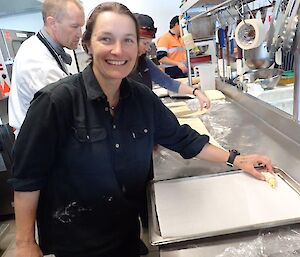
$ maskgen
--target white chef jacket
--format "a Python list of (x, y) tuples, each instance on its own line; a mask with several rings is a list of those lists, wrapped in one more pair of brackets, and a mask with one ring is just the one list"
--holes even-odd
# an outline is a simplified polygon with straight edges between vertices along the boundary
[(16, 137), (24, 120), (31, 101), (33, 98), (35, 93), (47, 85), (67, 76), (65, 72), (61, 70), (56, 61), (44, 44), (34, 35), (25, 41), (20, 47), (14, 60), (11, 84), (11, 88), (8, 101), (8, 105), (9, 125), (16, 129), (15, 133)]

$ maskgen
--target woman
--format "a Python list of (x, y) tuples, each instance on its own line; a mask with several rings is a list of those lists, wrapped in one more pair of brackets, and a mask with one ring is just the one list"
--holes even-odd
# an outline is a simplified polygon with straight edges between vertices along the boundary
[[(262, 175), (253, 167), (261, 162), (270, 172), (272, 168), (269, 158), (257, 155), (243, 156), (233, 155), (208, 143), (208, 136), (199, 134), (186, 125), (180, 126), (176, 118), (148, 88), (125, 78), (135, 66), (138, 54), (138, 28), (135, 18), (125, 6), (118, 3), (102, 3), (95, 8), (88, 20), (82, 42), (86, 50), (91, 56), (91, 63), (84, 71), (47, 86), (37, 93), (30, 107), (15, 145), (14, 153), (13, 184), (15, 191), (16, 236), (16, 257), (37, 257), (52, 253), (59, 257), (137, 257), (139, 240), (138, 204), (139, 194), (144, 191), (144, 186), (147, 179), (153, 146), (159, 144), (178, 152), (185, 158), (195, 158), (218, 162), (230, 161), (240, 168), (260, 179)], [(35, 219), (37, 219), (39, 246), (35, 240)]]
[(130, 78), (147, 85), (148, 87), (152, 89), (152, 81), (169, 90), (177, 93), (184, 94), (193, 94), (199, 99), (200, 107), (210, 108), (210, 100), (203, 94), (199, 88), (196, 89), (191, 87), (184, 83), (181, 83), (173, 79), (160, 70), (154, 62), (149, 59), (146, 55), (147, 51), (148, 51), (153, 38), (155, 38), (157, 28), (155, 28), (153, 19), (149, 16), (144, 14), (134, 13), (135, 16), (138, 22), (140, 39), (139, 42), (139, 55), (137, 68), (130, 74)]

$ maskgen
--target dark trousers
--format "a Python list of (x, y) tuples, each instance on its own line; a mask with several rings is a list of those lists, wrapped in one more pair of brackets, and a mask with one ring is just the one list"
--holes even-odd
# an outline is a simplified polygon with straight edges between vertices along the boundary
[(169, 67), (165, 68), (165, 73), (169, 75), (172, 78), (183, 78), (188, 76), (188, 74), (187, 73), (183, 73), (177, 66), (172, 66), (174, 67)]

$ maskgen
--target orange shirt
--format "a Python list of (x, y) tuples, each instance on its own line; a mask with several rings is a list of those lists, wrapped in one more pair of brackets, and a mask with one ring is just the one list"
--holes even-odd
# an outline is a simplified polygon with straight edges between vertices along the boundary
[[(182, 62), (186, 62), (186, 50), (184, 46), (183, 40), (179, 37), (177, 35), (173, 34), (169, 31), (161, 36), (158, 40), (157, 45), (157, 52), (166, 52), (167, 54), (166, 56), (170, 59), (176, 61)], [(164, 65), (166, 67), (171, 65)]]

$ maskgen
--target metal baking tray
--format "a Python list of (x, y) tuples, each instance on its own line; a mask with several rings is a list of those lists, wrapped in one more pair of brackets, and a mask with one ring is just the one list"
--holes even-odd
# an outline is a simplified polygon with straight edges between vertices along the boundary
[[(266, 182), (257, 180), (249, 176), (240, 170), (201, 176), (158, 181), (151, 182), (149, 189), (149, 194), (150, 198), (149, 205), (149, 229), (151, 245), (164, 245), (174, 243), (247, 231), (300, 223), (300, 185), (282, 170), (274, 166), (274, 173), (277, 175), (278, 185), (277, 189), (272, 189)], [(188, 207), (182, 196), (187, 192), (195, 193), (191, 187), (193, 183), (205, 186), (205, 200), (199, 203), (202, 211), (196, 210), (199, 206), (194, 208), (194, 202)], [(158, 205), (165, 204), (161, 209), (157, 208), (156, 201), (158, 196), (156, 191), (158, 183), (164, 183), (170, 191), (170, 199), (167, 198)], [(168, 205), (172, 206), (166, 212), (165, 219), (160, 219), (159, 211), (164, 208), (168, 209)], [(235, 190), (241, 190), (237, 181), (244, 181), (247, 188), (242, 193)], [(207, 212), (206, 216), (201, 214), (204, 208), (211, 208), (219, 213), (216, 214)], [(177, 220), (173, 218), (178, 211), (183, 212), (187, 219), (178, 218)], [(210, 207), (219, 196), (219, 189), (222, 192), (222, 202), (216, 203), (214, 207)], [(249, 223), (241, 218), (242, 222), (240, 223), (237, 213), (243, 217), (248, 214), (249, 218)], [(206, 229), (202, 230), (196, 227), (200, 224), (208, 224)], [(194, 211), (198, 220), (191, 221), (191, 215)], [(284, 213), (282, 218), (279, 213), (287, 208), (292, 208)], [(217, 205), (223, 205), (226, 209), (219, 210)], [(231, 188), (226, 192), (222, 191), (223, 184), (225, 188)], [(265, 199), (265, 195), (270, 198), (270, 203)], [(195, 198), (188, 194), (185, 197)], [(171, 230), (165, 234), (166, 228)], [(172, 192), (172, 186), (177, 190)], [(165, 197), (167, 190), (163, 194), (163, 198)], [(276, 205), (272, 210), (272, 203)], [(238, 197), (240, 201), (234, 202)], [(212, 182), (212, 186), (206, 186)], [(182, 233), (181, 230), (188, 230)], [(197, 192), (199, 187), (195, 187)], [(228, 199), (223, 199), (227, 195)], [(214, 216), (219, 217), (215, 220)], [(229, 199), (233, 196), (235, 199)], [(176, 203), (173, 206), (171, 202)], [(279, 214), (279, 218), (275, 215)]]

